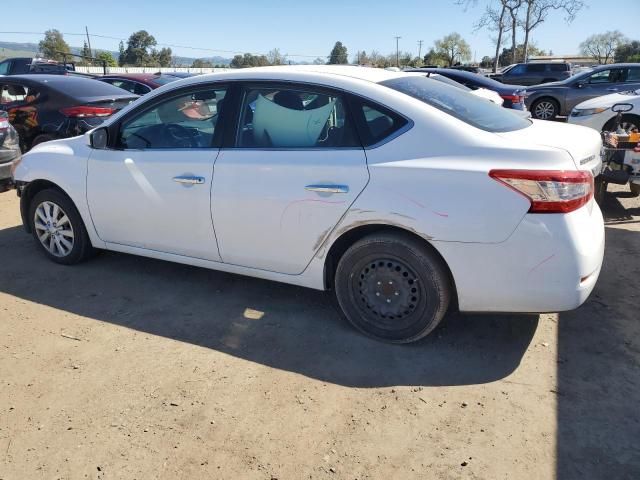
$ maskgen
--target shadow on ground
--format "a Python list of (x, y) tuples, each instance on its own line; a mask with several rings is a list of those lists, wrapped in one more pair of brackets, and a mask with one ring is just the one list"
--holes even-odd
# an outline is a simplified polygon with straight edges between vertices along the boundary
[[(640, 479), (640, 343), (640, 232), (608, 227), (606, 231), (607, 245), (604, 264), (598, 284), (588, 302), (578, 310), (560, 314), (558, 325), (557, 470), (557, 479)], [(631, 222), (630, 211), (616, 210), (617, 197), (610, 195), (605, 206), (606, 218), (615, 226), (626, 215)]]
[(464, 385), (491, 382), (507, 376), (517, 368), (535, 332), (538, 322), (538, 316), (451, 315), (431, 337), (414, 345), (398, 346), (383, 344), (367, 338), (356, 332), (341, 318), (330, 294), (251, 278), (121, 254), (104, 252), (89, 262), (73, 267), (58, 266), (49, 261), (37, 250), (32, 238), (19, 227), (0, 230), (0, 291), (27, 300), (86, 317), (217, 350), (240, 358), (336, 384), (358, 387), (375, 387), (397, 385)]

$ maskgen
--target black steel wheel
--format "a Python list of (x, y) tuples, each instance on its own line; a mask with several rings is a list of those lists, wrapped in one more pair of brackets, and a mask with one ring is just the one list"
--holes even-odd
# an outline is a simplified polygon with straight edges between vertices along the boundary
[(424, 337), (436, 327), (446, 312), (451, 294), (449, 275), (439, 256), (412, 236), (393, 233), (368, 236), (357, 242), (345, 252), (338, 264), (335, 283), (337, 299), (347, 319), (358, 329), (375, 338), (396, 343), (412, 342)]

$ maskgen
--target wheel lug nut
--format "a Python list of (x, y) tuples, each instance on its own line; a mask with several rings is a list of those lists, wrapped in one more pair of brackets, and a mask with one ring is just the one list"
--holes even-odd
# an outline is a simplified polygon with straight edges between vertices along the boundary
[(391, 299), (387, 299), (386, 301), (387, 303), (391, 303)]
[(395, 296), (399, 296), (399, 292), (395, 292), (394, 294)]
[(376, 296), (380, 296), (380, 293), (378, 292), (376, 292)]
[(389, 285), (393, 285), (393, 282), (391, 281), (388, 282)]
[(381, 285), (381, 282), (379, 281), (378, 280), (377, 285)]

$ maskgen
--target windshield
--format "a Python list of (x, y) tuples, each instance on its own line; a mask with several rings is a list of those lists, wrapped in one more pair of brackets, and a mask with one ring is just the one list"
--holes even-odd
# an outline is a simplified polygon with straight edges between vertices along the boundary
[(508, 109), (503, 108), (485, 99), (450, 86), (421, 76), (406, 76), (380, 82), (385, 86), (415, 98), (452, 116), (479, 129), (491, 132), (505, 132), (518, 130), (530, 126), (531, 122)]

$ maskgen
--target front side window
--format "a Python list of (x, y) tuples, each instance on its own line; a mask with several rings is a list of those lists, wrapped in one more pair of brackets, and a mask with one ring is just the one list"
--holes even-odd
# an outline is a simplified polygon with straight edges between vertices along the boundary
[(526, 65), (517, 65), (512, 68), (504, 72), (504, 73), (508, 73), (510, 75), (521, 75), (525, 73), (526, 73)]
[(341, 97), (332, 94), (315, 92), (311, 90), (274, 87), (270, 88), (249, 88), (245, 93), (241, 108), (241, 115), (236, 144), (242, 148), (324, 148), (355, 147), (359, 145), (355, 135), (352, 123), (348, 118), (344, 102)]
[(3, 61), (5, 62), (0, 62), (0, 75), (5, 75), (9, 72), (9, 68), (11, 64), (11, 61)]
[(125, 149), (160, 149), (193, 148), (212, 148), (217, 142), (217, 138), (221, 135), (216, 135), (218, 122), (224, 101), (226, 89), (209, 89), (187, 93), (166, 99), (132, 119), (125, 121), (121, 127), (117, 147)]
[(380, 82), (385, 86), (417, 99), (439, 110), (479, 129), (491, 132), (505, 132), (518, 130), (530, 126), (531, 122), (515, 113), (510, 109), (506, 109), (475, 95), (435, 81), (419, 76), (404, 76)]

